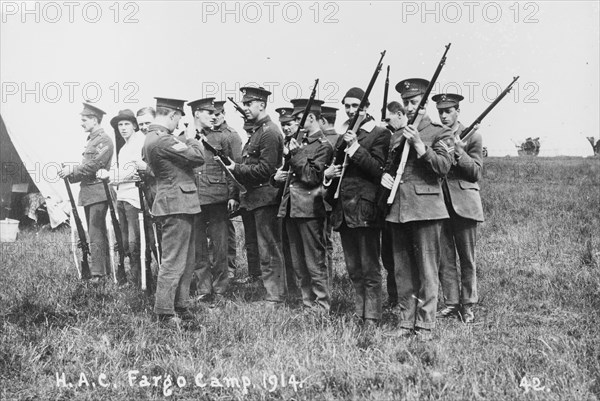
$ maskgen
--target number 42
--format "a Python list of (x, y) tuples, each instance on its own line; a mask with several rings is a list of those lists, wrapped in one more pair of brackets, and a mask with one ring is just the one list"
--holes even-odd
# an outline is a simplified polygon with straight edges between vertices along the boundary
[(531, 389), (535, 391), (550, 391), (550, 389), (543, 386), (541, 386), (541, 383), (539, 378), (535, 377), (532, 378), (530, 382), (526, 375), (521, 379), (519, 387), (523, 387), (525, 391), (525, 393), (528, 393), (530, 389)]

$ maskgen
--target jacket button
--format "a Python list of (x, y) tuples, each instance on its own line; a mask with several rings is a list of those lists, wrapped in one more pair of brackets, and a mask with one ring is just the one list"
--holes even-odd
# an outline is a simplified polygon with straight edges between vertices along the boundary
[(400, 184), (403, 184), (405, 182), (402, 180), (400, 180)]
[(289, 187), (293, 187), (293, 184), (290, 184)]

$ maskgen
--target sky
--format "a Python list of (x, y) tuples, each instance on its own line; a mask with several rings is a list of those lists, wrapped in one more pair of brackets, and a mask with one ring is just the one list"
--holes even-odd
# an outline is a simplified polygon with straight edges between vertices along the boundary
[[(401, 100), (394, 87), (401, 79), (417, 77), (430, 79), (446, 45), (451, 42), (446, 64), (432, 93), (459, 92), (466, 98), (461, 105), (461, 121), (468, 126), (515, 76), (521, 76), (512, 91), (484, 121), (480, 129), (487, 149), (503, 149), (530, 137), (541, 137), (543, 144), (556, 147), (585, 136), (599, 137), (600, 10), (598, 1), (446, 2), (399, 1), (305, 2), (283, 1), (230, 2), (157, 1), (37, 2), (2, 1), (0, 32), (0, 111), (17, 146), (43, 165), (67, 161), (79, 161), (85, 141), (78, 114), (86, 97), (108, 113), (104, 125), (123, 108), (136, 109), (154, 104), (154, 96), (194, 100), (206, 97), (241, 99), (239, 88), (252, 82), (273, 90), (267, 112), (275, 119), (277, 107), (286, 106), (293, 97), (308, 97), (315, 78), (320, 78), (318, 97), (329, 105), (340, 108), (343, 95), (352, 86), (366, 87), (381, 53), (385, 49), (384, 67), (372, 91), (370, 113), (380, 119), (386, 68), (390, 64), (390, 100)], [(229, 124), (241, 130), (241, 119), (229, 104), (226, 109)], [(438, 121), (435, 105), (430, 102), (427, 113)], [(337, 122), (345, 121), (342, 109)]]

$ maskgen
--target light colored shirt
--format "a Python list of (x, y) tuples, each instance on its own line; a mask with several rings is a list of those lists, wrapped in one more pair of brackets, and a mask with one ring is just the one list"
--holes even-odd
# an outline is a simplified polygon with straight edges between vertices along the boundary
[(145, 140), (145, 136), (140, 130), (133, 133), (120, 150), (118, 156), (119, 167), (115, 172), (115, 178), (114, 182), (118, 184), (117, 191), (117, 201), (126, 201), (136, 208), (140, 209), (139, 191), (134, 182), (127, 182), (132, 180), (137, 171), (137, 166), (136, 162), (142, 162), (142, 150)]

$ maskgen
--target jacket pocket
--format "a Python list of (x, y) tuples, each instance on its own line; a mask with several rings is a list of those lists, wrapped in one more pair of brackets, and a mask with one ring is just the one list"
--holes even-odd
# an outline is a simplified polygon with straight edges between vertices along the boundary
[(459, 184), (461, 188), (461, 189), (465, 190), (469, 190), (469, 189), (478, 191), (481, 189), (480, 188), (477, 182), (474, 183), (472, 182), (461, 180), (459, 180)]
[(377, 212), (374, 196), (371, 196), (371, 193), (361, 195), (359, 206), (360, 216), (360, 220), (370, 221), (374, 221), (377, 217)]
[(415, 192), (418, 195), (435, 195), (440, 194), (441, 190), (439, 185), (434, 186), (432, 185), (424, 185), (414, 184)]
[(197, 188), (195, 184), (189, 183), (185, 183), (183, 184), (179, 184), (179, 186), (182, 192), (187, 193), (192, 193), (197, 191)]

